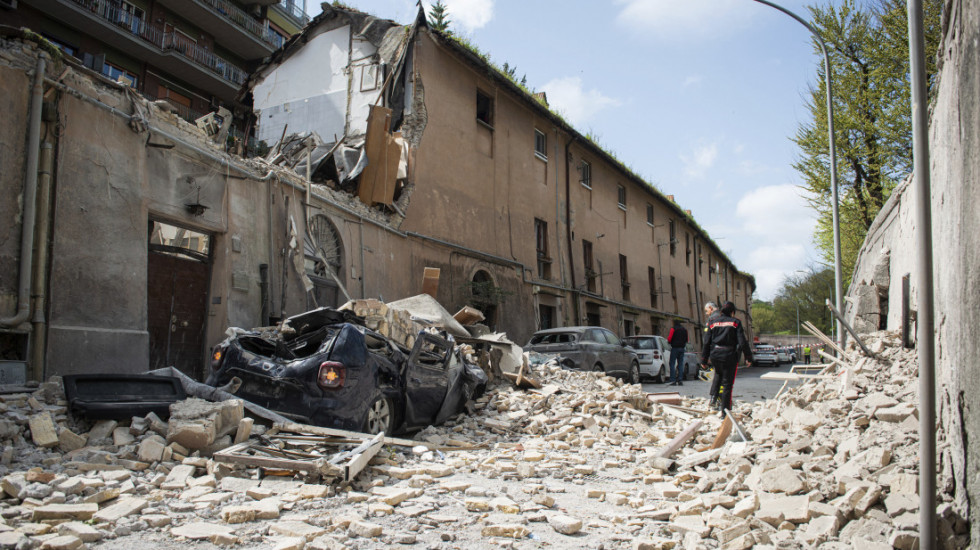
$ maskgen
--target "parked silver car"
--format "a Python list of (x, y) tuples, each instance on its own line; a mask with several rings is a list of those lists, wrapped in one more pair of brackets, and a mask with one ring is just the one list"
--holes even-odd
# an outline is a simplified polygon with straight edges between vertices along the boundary
[(639, 383), (639, 359), (635, 350), (624, 343), (620, 338), (610, 331), (601, 327), (577, 326), (542, 330), (535, 333), (523, 349), (549, 355), (558, 356), (560, 364), (566, 368), (578, 370), (604, 372), (609, 375), (620, 377), (630, 383)]
[(756, 345), (753, 354), (754, 360), (753, 365), (759, 366), (766, 365), (774, 367), (778, 367), (780, 362), (776, 351), (774, 347), (770, 345)]
[(639, 361), (639, 371), (641, 379), (651, 379), (658, 384), (666, 382), (669, 376), (669, 367), (670, 347), (665, 338), (654, 335), (638, 335), (623, 338), (623, 342), (636, 350)]

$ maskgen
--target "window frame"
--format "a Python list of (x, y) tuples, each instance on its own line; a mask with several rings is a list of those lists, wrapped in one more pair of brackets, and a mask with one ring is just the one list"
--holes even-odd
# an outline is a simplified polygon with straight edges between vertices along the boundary
[(626, 211), (627, 194), (625, 185), (617, 184), (617, 202), (618, 206), (621, 210)]
[(592, 189), (592, 171), (591, 169), (592, 165), (589, 161), (582, 159), (579, 166), (580, 176), (580, 183), (586, 188), (590, 190)]
[[(493, 97), (489, 94), (477, 88), (476, 93), (476, 121), (491, 130), (494, 130), (494, 125), (495, 107)], [(485, 99), (485, 105), (486, 109), (481, 109), (481, 99)]]
[(659, 294), (658, 287), (656, 284), (656, 271), (652, 266), (648, 266), (648, 281), (650, 293), (651, 303), (651, 307), (655, 309), (658, 307), (658, 300)]
[(655, 224), (654, 208), (653, 204), (648, 202), (646, 205), (647, 224), (653, 228)]
[[(534, 127), (534, 152), (536, 157), (546, 162), (548, 161), (547, 150), (547, 139), (548, 137), (546, 133)], [(539, 142), (541, 146), (539, 149)]]
[(548, 233), (547, 222), (538, 218), (534, 218), (535, 239), (537, 266), (538, 270), (537, 274), (539, 278), (546, 279), (550, 279), (551, 275), (550, 270), (552, 260), (548, 254)]

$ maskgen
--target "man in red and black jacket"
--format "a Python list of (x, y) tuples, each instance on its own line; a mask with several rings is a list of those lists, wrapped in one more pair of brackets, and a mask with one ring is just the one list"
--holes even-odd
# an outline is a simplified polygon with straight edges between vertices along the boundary
[(750, 367), (753, 360), (751, 348), (745, 336), (742, 322), (732, 316), (736, 308), (732, 302), (725, 302), (722, 307), (720, 315), (710, 320), (701, 356), (701, 364), (707, 364), (709, 360), (716, 370), (716, 376), (721, 375), (719, 390), (721, 397), (718, 407), (722, 417), (725, 410), (730, 410), (731, 406), (733, 384), (736, 373), (738, 360), (740, 352), (745, 358), (747, 363)]
[(671, 385), (676, 386), (682, 385), (683, 376), (684, 358), (686, 351), (686, 345), (688, 341), (688, 334), (685, 328), (681, 325), (680, 320), (675, 319), (673, 326), (670, 330), (667, 338), (668, 343), (671, 347), (671, 352), (669, 362)]

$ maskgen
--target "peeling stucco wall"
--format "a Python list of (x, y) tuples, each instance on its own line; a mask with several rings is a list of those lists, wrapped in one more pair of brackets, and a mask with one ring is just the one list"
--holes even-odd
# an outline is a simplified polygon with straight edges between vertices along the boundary
[[(938, 57), (942, 67), (930, 122), (931, 202), (933, 233), (937, 399), (939, 427), (938, 438), (940, 504), (968, 521), (972, 547), (980, 547), (980, 508), (975, 501), (980, 492), (980, 447), (969, 440), (980, 432), (980, 363), (980, 339), (976, 338), (980, 317), (980, 247), (976, 247), (976, 236), (980, 234), (980, 218), (977, 213), (980, 202), (980, 151), (980, 73), (975, 69), (980, 63), (980, 0), (946, 0), (944, 18), (944, 37)], [(889, 251), (887, 329), (896, 330), (901, 326), (901, 283), (903, 275), (911, 273), (911, 308), (917, 308), (919, 282), (915, 275), (916, 258), (914, 181), (898, 187), (870, 230), (858, 261), (849, 293), (849, 310), (852, 320), (868, 284), (880, 277), (882, 251)]]

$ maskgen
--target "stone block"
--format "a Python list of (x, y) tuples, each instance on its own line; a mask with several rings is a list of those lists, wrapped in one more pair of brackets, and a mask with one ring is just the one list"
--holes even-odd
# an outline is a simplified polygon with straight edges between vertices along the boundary
[(799, 472), (786, 463), (773, 468), (762, 472), (758, 474), (754, 473), (747, 477), (746, 484), (755, 490), (773, 493), (797, 494), (808, 489)]
[(99, 510), (98, 504), (92, 503), (84, 503), (82, 504), (52, 504), (40, 506), (33, 508), (31, 515), (32, 521), (57, 520), (69, 520), (86, 521), (91, 519)]
[(717, 539), (720, 543), (725, 544), (738, 538), (747, 533), (751, 532), (751, 527), (749, 523), (743, 521), (721, 531), (717, 535)]
[(120, 487), (109, 487), (96, 492), (83, 498), (83, 502), (99, 504), (116, 498), (120, 496)]
[(193, 522), (177, 527), (172, 528), (170, 532), (174, 536), (187, 538), (193, 540), (207, 540), (216, 535), (223, 535), (227, 536), (233, 534), (233, 528), (224, 525), (205, 522)]
[(57, 526), (58, 533), (62, 535), (71, 535), (77, 537), (83, 542), (95, 542), (100, 540), (104, 537), (102, 532), (85, 523), (74, 521), (72, 522), (62, 523)]
[(139, 498), (125, 498), (114, 504), (97, 512), (94, 516), (94, 519), (101, 522), (114, 523), (120, 519), (137, 513), (146, 507), (148, 504), (146, 500)]
[(77, 537), (70, 535), (61, 535), (47, 539), (41, 543), (40, 550), (77, 550), (83, 548), (84, 544), (82, 540)]
[(381, 536), (383, 533), (383, 527), (378, 524), (362, 520), (355, 520), (350, 522), (348, 528), (348, 532), (352, 535), (367, 538), (373, 538)]
[(38, 414), (32, 415), (29, 419), (29, 426), (33, 442), (37, 446), (45, 448), (50, 448), (59, 444), (59, 440), (56, 428), (51, 414), (47, 412), (43, 412)]
[(304, 550), (307, 540), (301, 537), (284, 537), (276, 540), (271, 550)]
[(748, 550), (756, 546), (757, 540), (753, 533), (747, 533), (736, 538), (722, 545), (722, 550)]
[(194, 473), (196, 469), (194, 466), (183, 464), (181, 464), (174, 467), (170, 472), (165, 480), (160, 486), (161, 489), (168, 490), (177, 490), (182, 489), (187, 486), (187, 481)]
[(255, 506), (251, 505), (236, 505), (234, 506), (227, 506), (222, 509), (220, 515), (221, 519), (226, 523), (233, 524), (255, 521), (257, 511)]
[(481, 531), (482, 536), (487, 537), (501, 537), (517, 539), (522, 539), (528, 536), (530, 530), (522, 524), (491, 524), (483, 527)]
[(112, 436), (114, 431), (118, 426), (118, 422), (114, 420), (98, 420), (88, 433), (87, 441), (92, 445), (100, 445), (105, 444), (108, 439)]
[(205, 449), (215, 444), (218, 439), (235, 431), (244, 414), (243, 402), (239, 400), (230, 400), (215, 403), (195, 398), (190, 398), (171, 405), (171, 413), (167, 433), (167, 441), (175, 442), (191, 450)]
[(273, 524), (269, 527), (269, 531), (273, 533), (289, 537), (299, 537), (306, 541), (310, 541), (326, 533), (325, 529), (311, 525), (307, 523), (299, 521), (280, 521)]
[(583, 524), (582, 520), (563, 514), (550, 514), (547, 519), (550, 526), (557, 532), (564, 535), (573, 535), (579, 532), (582, 528)]
[(489, 504), (495, 510), (509, 514), (516, 514), (520, 513), (520, 508), (515, 501), (505, 497), (498, 497), (491, 500)]
[(131, 444), (135, 442), (135, 437), (129, 433), (129, 429), (125, 427), (116, 427), (112, 432), (112, 440), (114, 445), (119, 446), (123, 446)]
[(20, 499), (29, 483), (27, 482), (25, 474), (19, 473), (15, 473), (3, 477), (0, 481), (0, 488), (2, 488), (3, 492), (12, 497)]
[(893, 407), (879, 409), (874, 413), (875, 418), (884, 422), (889, 422), (898, 423), (903, 421), (913, 415), (917, 415), (917, 409), (915, 405), (911, 403), (901, 403)]
[(142, 440), (137, 453), (139, 460), (151, 463), (163, 461), (166, 448), (166, 442), (158, 436), (153, 435)]
[(82, 448), (86, 445), (87, 441), (85, 437), (79, 435), (66, 428), (58, 433), (59, 446), (63, 451), (68, 452)]
[(668, 526), (669, 530), (682, 534), (690, 532), (696, 533), (703, 538), (708, 536), (711, 531), (711, 527), (706, 524), (700, 516), (692, 516), (677, 516)]

